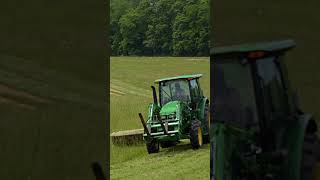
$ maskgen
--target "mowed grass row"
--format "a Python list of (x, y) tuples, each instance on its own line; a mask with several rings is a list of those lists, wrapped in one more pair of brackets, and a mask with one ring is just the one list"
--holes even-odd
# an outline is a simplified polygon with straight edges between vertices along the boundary
[[(200, 81), (205, 96), (210, 97), (210, 76), (209, 57), (197, 58), (187, 57), (111, 57), (110, 85), (112, 94), (110, 100), (111, 132), (133, 129), (142, 128), (138, 115), (140, 111), (146, 118), (148, 105), (152, 102), (152, 92), (150, 87), (156, 79), (187, 74), (193, 74), (200, 73), (204, 75)], [(133, 179), (163, 179), (164, 177), (167, 179), (209, 179), (209, 153), (210, 149), (208, 144), (196, 151), (192, 150), (188, 140), (186, 141), (176, 147), (165, 149), (161, 149), (159, 154), (148, 155), (144, 144), (133, 146), (119, 146), (111, 144), (111, 179), (125, 179), (129, 177)]]
[(204, 145), (201, 149), (196, 150), (192, 150), (189, 142), (184, 142), (184, 143), (166, 150), (157, 154), (154, 154), (133, 158), (129, 161), (126, 161), (122, 163), (112, 164), (111, 167), (111, 180), (124, 179), (129, 179), (138, 180), (142, 179), (151, 180), (171, 179), (186, 180), (205, 180), (209, 179), (209, 157), (210, 149), (208, 144)]

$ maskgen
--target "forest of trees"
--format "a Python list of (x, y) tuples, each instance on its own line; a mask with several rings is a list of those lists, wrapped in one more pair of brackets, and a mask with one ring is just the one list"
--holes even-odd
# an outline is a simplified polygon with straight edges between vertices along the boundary
[(112, 55), (135, 55), (158, 56), (207, 56), (209, 53), (209, 4), (208, 0), (111, 0), (110, 11), (110, 40), (112, 51)]

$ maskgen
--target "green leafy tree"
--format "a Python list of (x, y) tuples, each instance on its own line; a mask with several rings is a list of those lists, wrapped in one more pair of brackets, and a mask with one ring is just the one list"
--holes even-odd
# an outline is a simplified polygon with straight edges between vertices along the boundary
[(147, 30), (149, 10), (149, 5), (150, 7), (148, 0), (141, 0), (137, 8), (130, 9), (127, 13), (122, 16), (119, 21), (120, 32), (122, 37), (119, 48), (119, 52), (124, 55), (145, 55), (146, 53), (143, 42), (145, 38), (145, 33)]
[(150, 14), (148, 24), (148, 28), (146, 32), (146, 36), (144, 42), (145, 47), (150, 49), (151, 50), (153, 55), (166, 55), (171, 54), (172, 50), (172, 23), (173, 19), (172, 12), (171, 8), (174, 2), (175, 1), (169, 0), (157, 0), (159, 1), (154, 0), (151, 4), (149, 8), (150, 10)]
[(209, 19), (209, 13), (208, 0), (201, 0), (197, 1), (189, 1), (180, 13), (178, 13), (175, 19), (173, 27), (173, 55), (182, 55), (186, 56), (195, 55), (208, 55), (209, 47), (209, 43), (208, 39), (209, 39), (208, 33), (209, 23), (208, 25)]
[(127, 13), (130, 9), (134, 8), (138, 5), (140, 0), (111, 0), (110, 3), (110, 34), (109, 32), (110, 41), (112, 52), (113, 55), (117, 55), (121, 54), (119, 51), (120, 41), (121, 43), (122, 37), (122, 36), (120, 32), (119, 21), (122, 16), (123, 15)]
[(118, 0), (120, 1), (110, 5), (115, 8), (111, 13), (111, 46), (114, 55), (168, 55), (185, 56), (208, 55), (209, 51), (209, 39), (208, 35), (209, 29), (209, 7), (208, 0), (136, 0), (132, 1), (126, 0)]

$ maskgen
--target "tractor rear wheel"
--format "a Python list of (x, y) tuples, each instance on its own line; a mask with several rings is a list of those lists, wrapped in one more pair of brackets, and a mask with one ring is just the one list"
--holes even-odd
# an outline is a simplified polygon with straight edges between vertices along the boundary
[(202, 132), (201, 123), (199, 120), (194, 120), (191, 122), (190, 135), (190, 142), (193, 149), (197, 149), (202, 146), (203, 142), (203, 136)]
[(156, 141), (156, 140), (152, 140), (146, 144), (148, 153), (150, 154), (154, 153), (158, 153), (159, 151), (159, 142)]
[(303, 147), (300, 175), (300, 179), (303, 180), (319, 180), (320, 176), (315, 174), (320, 170), (320, 169), (316, 169), (320, 167), (319, 166), (320, 159), (319, 158), (320, 144), (319, 139), (316, 134), (312, 133), (306, 133), (304, 140)]

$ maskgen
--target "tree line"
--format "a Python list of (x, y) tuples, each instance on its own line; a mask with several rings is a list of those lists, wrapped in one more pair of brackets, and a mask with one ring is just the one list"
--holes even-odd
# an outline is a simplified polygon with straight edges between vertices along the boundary
[(110, 27), (110, 40), (112, 52), (112, 55), (138, 55), (165, 56), (169, 55), (174, 56), (207, 56), (209, 53), (209, 4), (208, 0), (111, 0)]

